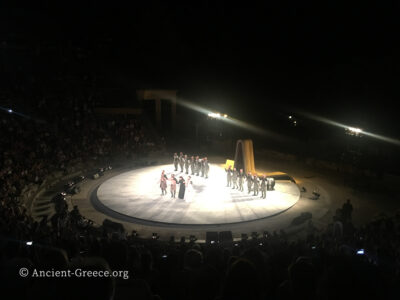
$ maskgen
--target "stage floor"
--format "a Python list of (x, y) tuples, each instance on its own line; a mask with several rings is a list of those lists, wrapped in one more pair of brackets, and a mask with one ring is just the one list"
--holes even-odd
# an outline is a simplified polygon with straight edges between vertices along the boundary
[(162, 196), (159, 186), (160, 173), (164, 169), (168, 177), (173, 173), (177, 177), (182, 176), (186, 179), (188, 175), (176, 172), (171, 164), (148, 167), (124, 172), (105, 181), (98, 187), (96, 195), (99, 202), (105, 207), (118, 215), (123, 215), (126, 221), (127, 216), (133, 222), (140, 220), (157, 223), (197, 225), (228, 224), (252, 221), (273, 216), (282, 213), (294, 205), (300, 199), (300, 191), (297, 185), (290, 181), (276, 181), (275, 190), (267, 192), (266, 199), (261, 199), (261, 192), (257, 197), (247, 193), (247, 186), (245, 182), (243, 192), (226, 187), (226, 174), (222, 166), (211, 164), (208, 179), (196, 176), (192, 176), (193, 187), (192, 191), (186, 194), (184, 200), (178, 199), (179, 185), (177, 185), (176, 198), (171, 198), (168, 183), (167, 195)]

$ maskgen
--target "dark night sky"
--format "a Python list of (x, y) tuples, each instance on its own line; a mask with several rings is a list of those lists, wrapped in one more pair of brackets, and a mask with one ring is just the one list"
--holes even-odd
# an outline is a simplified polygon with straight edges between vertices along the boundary
[(392, 129), (397, 122), (395, 100), (400, 96), (398, 85), (399, 79), (399, 3), (386, 1), (369, 2), (363, 1), (248, 1), (234, 4), (230, 1), (188, 1), (184, 4), (168, 1), (103, 1), (34, 1), (28, 8), (15, 3), (3, 5), (1, 12), (1, 32), (3, 36), (9, 32), (25, 33), (27, 38), (57, 41), (70, 40), (90, 49), (98, 40), (112, 39), (113, 50), (103, 57), (98, 58), (100, 64), (130, 81), (156, 86), (178, 88), (186, 98), (241, 117), (248, 117), (250, 113), (255, 113), (257, 118), (262, 119), (264, 111), (277, 109), (290, 111), (296, 107), (342, 121), (364, 124), (374, 129), (395, 133)]

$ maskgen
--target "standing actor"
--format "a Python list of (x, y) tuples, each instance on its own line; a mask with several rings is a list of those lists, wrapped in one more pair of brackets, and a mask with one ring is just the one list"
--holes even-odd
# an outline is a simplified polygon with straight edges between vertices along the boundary
[(196, 176), (199, 176), (200, 168), (200, 163), (199, 156), (196, 156), (195, 165), (195, 170)]
[(232, 174), (232, 189), (234, 189), (238, 187), (237, 184), (238, 173), (236, 169), (237, 168), (234, 168)]
[(174, 152), (173, 161), (173, 162), (175, 170), (176, 172), (178, 169), (179, 157), (176, 152), (175, 154)]
[(254, 174), (253, 179), (253, 189), (254, 191), (253, 196), (258, 196), (259, 188), (259, 181), (257, 175), (258, 174)]
[(243, 169), (240, 169), (238, 176), (239, 190), (242, 191), (243, 191), (243, 185), (245, 174), (243, 173)]
[(208, 176), (209, 170), (209, 165), (207, 157), (205, 157), (204, 160), (204, 167), (205, 177), (207, 180)]
[(267, 182), (266, 177), (263, 175), (261, 178), (261, 185), (260, 183), (261, 190), (261, 194), (262, 192), (261, 198), (265, 199), (266, 198)]
[(185, 172), (186, 170), (185, 174), (188, 174), (189, 170), (190, 161), (187, 155), (185, 155), (184, 158), (184, 162)]
[(160, 186), (162, 194), (160, 195), (164, 195), (167, 194), (167, 190), (166, 192), (167, 186), (167, 179), (168, 179), (166, 175), (165, 176), (165, 172), (163, 169), (161, 176), (160, 182)]
[(185, 198), (186, 202), (191, 202), (193, 200), (194, 194), (193, 188), (193, 184), (191, 180), (191, 176), (188, 176), (185, 183)]
[(184, 199), (185, 193), (185, 181), (181, 175), (179, 178), (179, 189), (178, 198), (180, 199)]
[(200, 167), (201, 177), (204, 177), (205, 170), (204, 159), (203, 157), (200, 161)]
[(182, 152), (180, 152), (179, 160), (179, 164), (181, 169), (181, 172), (183, 172), (184, 162), (184, 157)]
[(191, 175), (194, 175), (195, 173), (195, 161), (194, 156), (192, 156), (190, 162)]
[(176, 187), (177, 181), (174, 175), (175, 174), (171, 174), (170, 183), (171, 181), (170, 186), (171, 198), (175, 198), (176, 192)]
[(227, 187), (230, 187), (231, 186), (232, 176), (232, 171), (231, 166), (228, 166), (228, 169), (225, 169), (226, 173), (227, 171)]
[(253, 182), (253, 177), (250, 172), (249, 172), (246, 178), (247, 182), (248, 192), (248, 194), (250, 194)]

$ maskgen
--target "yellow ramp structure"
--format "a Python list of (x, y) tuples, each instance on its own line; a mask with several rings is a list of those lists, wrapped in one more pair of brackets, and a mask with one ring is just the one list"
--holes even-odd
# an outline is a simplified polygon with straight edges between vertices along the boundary
[(236, 144), (236, 149), (235, 154), (234, 165), (237, 170), (244, 169), (242, 170), (246, 173), (250, 172), (251, 173), (255, 173), (254, 153), (253, 148), (253, 144), (252, 140), (248, 139), (244, 140), (238, 140)]

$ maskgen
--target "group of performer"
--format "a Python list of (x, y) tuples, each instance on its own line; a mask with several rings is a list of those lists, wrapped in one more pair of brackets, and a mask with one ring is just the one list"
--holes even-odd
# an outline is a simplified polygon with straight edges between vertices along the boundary
[(247, 189), (249, 195), (253, 190), (253, 196), (258, 196), (261, 190), (261, 198), (265, 199), (267, 190), (274, 190), (275, 182), (274, 178), (267, 178), (264, 174), (260, 177), (256, 174), (252, 175), (250, 172), (246, 175), (243, 171), (243, 168), (238, 171), (230, 166), (226, 169), (227, 177), (227, 187), (232, 187), (232, 189), (237, 189), (240, 191), (245, 191), (243, 186), (246, 179), (247, 183)]
[(184, 199), (185, 197), (185, 192), (190, 192), (192, 189), (192, 185), (191, 176), (188, 176), (186, 180), (181, 176), (177, 179), (174, 174), (171, 174), (169, 179), (166, 175), (164, 169), (161, 174), (160, 182), (161, 194), (162, 195), (166, 195), (167, 193), (167, 182), (170, 182), (170, 188), (171, 198), (175, 198), (176, 196), (177, 185), (179, 185), (178, 198), (180, 199)]
[(209, 170), (209, 163), (207, 159), (207, 157), (201, 158), (198, 156), (194, 157), (194, 156), (189, 157), (189, 156), (180, 152), (180, 153), (179, 157), (177, 153), (174, 153), (173, 160), (175, 171), (178, 171), (178, 166), (179, 166), (182, 173), (183, 173), (185, 168), (185, 174), (189, 174), (189, 168), (190, 170), (191, 175), (194, 175), (203, 177), (208, 178)]
[[(174, 171), (177, 172), (179, 166), (182, 174), (185, 169), (185, 174), (189, 174), (203, 177), (208, 178), (209, 170), (209, 163), (207, 157), (201, 158), (198, 156), (194, 157), (194, 156), (189, 157), (188, 155), (184, 155), (181, 151), (179, 156), (175, 152), (173, 158)], [(193, 192), (193, 188), (192, 183), (191, 176), (187, 176), (185, 180), (182, 175), (176, 178), (175, 174), (171, 174), (169, 179), (164, 170), (163, 170), (161, 174), (160, 183), (161, 195), (166, 195), (167, 193), (168, 182), (170, 183), (170, 187), (171, 199), (176, 197), (177, 186), (179, 186), (178, 197), (180, 199), (184, 199), (188, 200), (192, 196)]]

